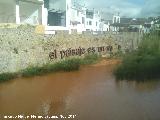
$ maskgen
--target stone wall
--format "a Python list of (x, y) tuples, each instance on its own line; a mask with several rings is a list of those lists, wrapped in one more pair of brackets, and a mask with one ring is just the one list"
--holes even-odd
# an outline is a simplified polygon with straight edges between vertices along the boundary
[[(107, 56), (111, 53), (110, 50), (114, 53), (118, 51), (118, 47), (122, 47), (120, 48), (125, 51), (127, 49), (134, 46), (132, 43), (138, 40), (139, 36), (137, 34), (139, 33), (134, 33), (112, 34), (105, 34), (97, 35), (85, 34), (81, 35), (75, 34), (69, 35), (68, 33), (61, 31), (63, 32), (58, 32), (58, 30), (56, 35), (48, 35), (36, 34), (35, 31), (35, 27), (22, 25), (15, 28), (0, 28), (0, 73), (7, 72), (16, 72), (29, 66), (40, 66), (47, 63), (54, 62), (61, 60), (61, 56), (60, 51), (63, 52), (69, 49), (71, 50), (75, 50), (76, 49), (81, 48), (85, 49), (85, 54), (89, 53), (88, 52), (88, 48), (94, 48), (96, 52), (103, 55), (103, 56)], [(52, 59), (49, 57), (50, 53), (54, 53), (55, 49), (57, 53), (57, 57)], [(104, 52), (103, 49), (99, 52), (98, 52), (97, 47), (104, 47)], [(108, 49), (108, 46), (110, 46), (114, 49)], [(75, 55), (75, 54), (73, 56), (77, 56), (79, 58), (80, 54)], [(67, 56), (63, 56), (64, 60)], [(83, 56), (82, 52), (81, 56)], [(72, 55), (68, 55), (68, 56), (72, 56)]]

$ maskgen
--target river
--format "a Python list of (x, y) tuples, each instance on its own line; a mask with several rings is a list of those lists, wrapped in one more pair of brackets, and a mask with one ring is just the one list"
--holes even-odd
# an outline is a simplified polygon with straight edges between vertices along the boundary
[(62, 72), (44, 75), (45, 76), (38, 76), (30, 78), (21, 78), (0, 84), (0, 119), (4, 119), (3, 117), (7, 115), (14, 115), (12, 116), (21, 115), (25, 116), (30, 115), (56, 116), (59, 117), (68, 117), (68, 115), (72, 115), (73, 120), (160, 120), (160, 81), (140, 82), (140, 83), (133, 81), (116, 81), (114, 76), (112, 74), (113, 67), (117, 64), (113, 63), (107, 64), (109, 62), (102, 61), (100, 64), (92, 65), (82, 66), (79, 71), (69, 72)]

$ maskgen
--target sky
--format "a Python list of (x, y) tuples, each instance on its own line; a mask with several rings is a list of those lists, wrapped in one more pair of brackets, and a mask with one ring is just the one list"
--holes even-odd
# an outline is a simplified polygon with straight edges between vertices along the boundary
[(90, 9), (94, 8), (99, 10), (103, 13), (102, 14), (104, 17), (109, 19), (112, 15), (119, 12), (121, 17), (133, 17), (131, 18), (143, 17), (160, 16), (160, 0), (85, 0), (87, 1), (86, 4)]

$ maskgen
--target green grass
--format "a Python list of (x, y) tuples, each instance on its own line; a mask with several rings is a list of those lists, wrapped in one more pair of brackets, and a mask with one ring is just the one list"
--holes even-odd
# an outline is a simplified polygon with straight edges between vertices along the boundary
[(134, 51), (130, 53), (126, 54), (122, 61), (122, 65), (121, 63), (117, 68), (114, 73), (117, 79), (137, 80), (147, 80), (160, 78), (160, 36), (155, 32), (148, 34), (144, 36), (142, 41), (139, 46), (138, 50)]
[(1, 74), (0, 75), (0, 82), (8, 81), (9, 80), (13, 79), (17, 77), (17, 74), (15, 73), (3, 73)]
[(95, 54), (90, 54), (92, 55), (87, 55), (83, 58), (75, 58), (63, 60), (59, 62), (57, 62), (53, 64), (46, 64), (41, 67), (35, 66), (31, 66), (17, 73), (4, 73), (0, 74), (0, 82), (6, 81), (12, 79), (17, 78), (20, 74), (23, 77), (30, 77), (39, 75), (43, 75), (47, 73), (62, 71), (70, 71), (79, 70), (80, 66), (80, 65), (91, 64), (95, 63), (100, 58), (99, 56)]
[(61, 61), (54, 64), (47, 64), (41, 67), (37, 67), (31, 66), (22, 71), (21, 73), (23, 77), (29, 77), (37, 75), (42, 75), (46, 73), (61, 71), (69, 71), (78, 70), (80, 66), (80, 60), (75, 58), (74, 59), (70, 59)]
[(97, 62), (100, 58), (100, 56), (96, 54), (88, 54), (90, 55), (86, 55), (83, 59), (80, 60), (80, 64), (82, 65), (89, 64), (93, 64)]

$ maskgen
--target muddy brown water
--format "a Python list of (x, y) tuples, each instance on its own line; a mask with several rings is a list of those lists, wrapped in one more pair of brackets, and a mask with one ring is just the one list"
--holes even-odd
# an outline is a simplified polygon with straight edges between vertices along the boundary
[(142, 83), (122, 81), (117, 82), (112, 74), (114, 64), (101, 64), (87, 66), (83, 66), (79, 71), (69, 72), (63, 72), (50, 74), (43, 76), (38, 76), (30, 78), (21, 78), (8, 82), (0, 84), (0, 119), (4, 120), (4, 116), (8, 115), (14, 115), (12, 116), (21, 115), (25, 116), (29, 115), (58, 116), (60, 120), (60, 114), (68, 118), (68, 115), (72, 115), (73, 120), (160, 120), (160, 82), (158, 81), (146, 82)]

